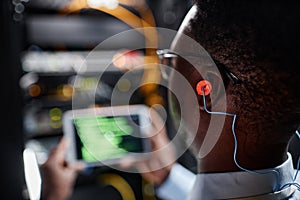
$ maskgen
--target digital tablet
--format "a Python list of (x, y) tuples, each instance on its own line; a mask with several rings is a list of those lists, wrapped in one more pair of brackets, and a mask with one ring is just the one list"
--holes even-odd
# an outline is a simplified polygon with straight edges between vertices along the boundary
[(120, 163), (123, 159), (130, 158), (132, 162), (147, 158), (147, 153), (151, 151), (150, 143), (147, 136), (151, 128), (151, 125), (149, 115), (149, 108), (144, 105), (127, 105), (125, 106), (117, 106), (71, 110), (64, 112), (63, 119), (63, 132), (65, 137), (70, 141), (69, 144), (66, 158), (68, 162), (79, 161), (83, 161), (88, 166), (92, 166), (115, 165)]

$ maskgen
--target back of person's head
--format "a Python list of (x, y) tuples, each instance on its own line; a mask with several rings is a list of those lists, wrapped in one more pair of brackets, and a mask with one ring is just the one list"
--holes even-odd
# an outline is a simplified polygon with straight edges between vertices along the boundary
[(242, 80), (242, 84), (225, 91), (231, 98), (231, 102), (227, 102), (231, 105), (239, 116), (240, 125), (244, 126), (243, 130), (249, 134), (256, 134), (259, 139), (257, 143), (263, 143), (267, 148), (267, 144), (280, 143), (286, 144), (299, 125), (300, 121), (300, 92), (299, 88), (300, 82), (299, 76), (300, 66), (300, 56), (298, 55), (300, 44), (300, 14), (298, 9), (300, 4), (298, 1), (264, 0), (228, 0), (224, 1), (216, 0), (195, 0), (199, 10), (196, 15), (186, 30), (187, 33), (192, 34), (197, 41), (205, 48), (212, 57), (224, 64)]
[[(196, 10), (192, 9), (190, 13), (185, 19), (171, 48), (176, 50), (184, 45), (186, 50), (192, 51), (179, 35), (185, 34), (197, 41), (214, 60), (224, 65), (242, 81), (238, 85), (227, 81), (223, 81), (226, 95), (222, 94), (226, 100), (226, 112), (237, 114), (235, 129), (239, 143), (238, 156), (247, 167), (254, 168), (260, 168), (276, 166), (285, 159), (288, 143), (300, 124), (300, 91), (298, 87), (300, 83), (299, 75), (300, 69), (300, 57), (297, 50), (300, 45), (300, 28), (298, 24), (300, 20), (300, 14), (298, 10), (300, 3), (295, 1), (291, 2), (258, 0), (195, 0)], [(220, 156), (228, 157), (227, 161), (232, 160), (234, 142), (231, 131), (232, 119), (226, 119), (220, 138), (206, 158), (208, 166), (215, 165)], [(211, 119), (203, 108), (203, 100), (199, 96), (198, 102), (201, 116), (194, 144), (191, 148), (198, 150), (200, 149)], [(197, 82), (204, 78), (200, 73), (196, 74), (190, 68), (196, 68), (182, 62), (178, 58), (174, 66), (189, 82), (194, 89)], [(186, 121), (193, 121), (192, 110), (197, 109), (198, 105), (186, 105), (185, 108), (189, 109), (190, 115)], [(218, 94), (218, 86), (211, 89)], [(234, 170), (233, 161), (228, 168)], [(219, 172), (222, 167), (211, 169)], [(207, 99), (213, 101), (213, 94)], [(199, 156), (204, 166), (206, 162)], [(170, 84), (177, 83), (175, 79)]]

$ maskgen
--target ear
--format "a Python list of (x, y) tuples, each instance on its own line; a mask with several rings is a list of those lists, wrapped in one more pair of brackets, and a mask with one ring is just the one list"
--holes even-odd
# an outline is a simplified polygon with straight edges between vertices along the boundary
[[(211, 88), (209, 94), (205, 96), (207, 110), (208, 109), (210, 110), (213, 106), (215, 109), (218, 105), (226, 103), (226, 88), (228, 87), (228, 83), (223, 81), (221, 74), (217, 71), (212, 70), (210, 71), (206, 71), (205, 76), (205, 81), (207, 81), (211, 86)], [(197, 88), (197, 86), (199, 87), (201, 81), (202, 84), (204, 80), (200, 80), (197, 84), (195, 89), (197, 92), (199, 96), (199, 102), (201, 111), (202, 110), (204, 110), (204, 101), (203, 94), (199, 94), (198, 92), (199, 88)], [(199, 82), (199, 86), (198, 84)]]

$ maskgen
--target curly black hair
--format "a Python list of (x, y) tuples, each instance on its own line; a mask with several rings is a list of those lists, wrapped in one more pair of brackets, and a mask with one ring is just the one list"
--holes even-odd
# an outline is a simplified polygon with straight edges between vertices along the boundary
[(299, 1), (265, 0), (195, 0), (198, 10), (197, 14), (190, 23), (186, 31), (192, 33), (197, 41), (215, 58), (219, 61), (223, 63), (242, 79), (243, 83), (239, 86), (235, 86), (229, 93), (235, 94), (235, 98), (231, 99), (231, 103), (235, 108), (238, 115), (248, 121), (249, 127), (255, 127), (256, 133), (259, 134), (264, 133), (266, 137), (260, 142), (278, 142), (278, 140), (288, 141), (290, 137), (299, 126), (300, 120), (300, 80), (299, 76), (300, 68), (300, 58), (299, 54), (300, 40), (300, 22)]

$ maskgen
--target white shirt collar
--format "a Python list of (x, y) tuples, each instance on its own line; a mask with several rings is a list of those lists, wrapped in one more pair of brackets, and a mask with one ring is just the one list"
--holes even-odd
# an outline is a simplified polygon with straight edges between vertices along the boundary
[[(197, 174), (196, 180), (189, 199), (199, 199), (203, 200), (210, 199), (225, 199), (246, 197), (269, 193), (273, 192), (276, 182), (276, 177), (274, 173), (262, 174), (254, 174), (247, 172), (229, 172), (225, 173), (209, 173)], [(273, 168), (279, 172), (279, 181), (278, 179), (279, 186), (293, 181), (294, 171), (291, 155), (288, 152), (288, 158), (282, 165)], [(258, 170), (261, 171), (267, 171), (265, 170)]]

